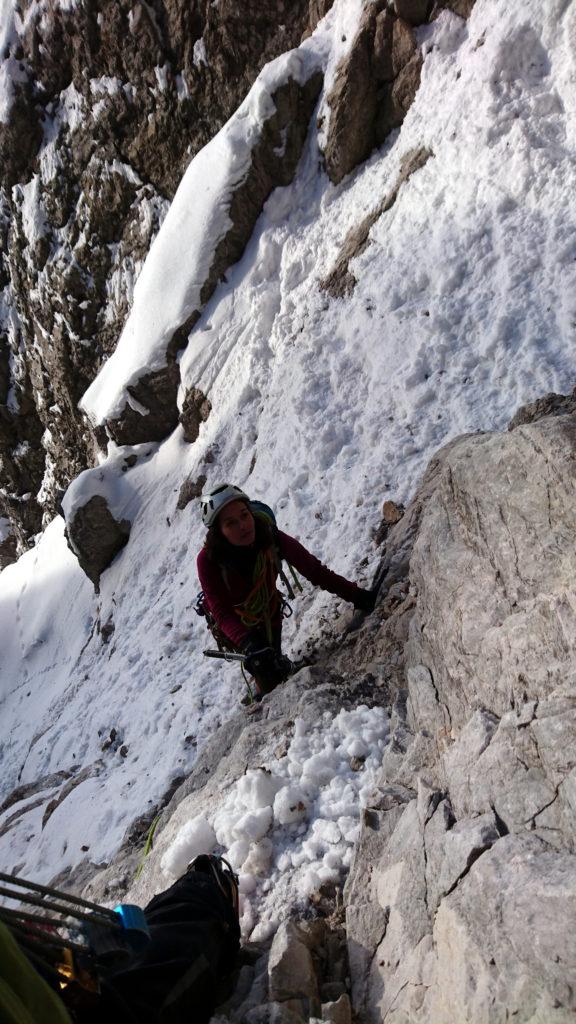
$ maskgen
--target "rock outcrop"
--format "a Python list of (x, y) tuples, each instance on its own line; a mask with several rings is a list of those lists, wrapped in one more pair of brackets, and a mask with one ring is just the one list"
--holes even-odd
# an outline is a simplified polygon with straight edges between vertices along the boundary
[[(180, 311), (182, 321), (174, 330), (165, 347), (166, 365), (142, 375), (126, 389), (128, 394), (119, 415), (107, 417), (104, 425), (107, 434), (119, 444), (130, 444), (163, 439), (176, 425), (179, 418), (177, 397), (180, 380), (177, 354), (187, 343), (190, 332), (200, 316), (202, 308), (214, 292), (226, 270), (240, 259), (266, 201), (274, 187), (288, 185), (292, 180), (302, 152), (310, 120), (323, 80), (321, 72), (315, 71), (302, 83), (291, 77), (271, 93), (270, 99), (275, 110), (262, 124), (250, 152), (250, 165), (229, 194), (215, 197), (218, 207), (227, 209), (229, 226), (216, 246), (207, 269), (191, 268), (190, 275), (195, 281), (196, 299)], [(188, 422), (189, 414), (197, 389), (194, 385), (183, 398), (184, 423)]]
[(510, 422), (508, 429), (513, 430), (519, 426), (535, 422), (545, 417), (565, 415), (576, 413), (576, 389), (569, 395), (563, 395), (551, 393), (521, 407), (514, 416)]
[(423, 148), (408, 152), (402, 159), (397, 179), (389, 194), (368, 214), (364, 218), (360, 224), (352, 229), (345, 238), (339, 255), (332, 270), (320, 283), (320, 287), (336, 299), (352, 293), (357, 282), (349, 267), (351, 261), (365, 250), (370, 241), (369, 237), (371, 228), (383, 215), (393, 208), (403, 186), (415, 173), (423, 167), (433, 155), (430, 150)]
[[(384, 756), (380, 796), (365, 813), (362, 836), (347, 887), (347, 924), (355, 1009), (372, 1020), (441, 1024), (458, 1021), (566, 1021), (574, 1015), (575, 827), (576, 729), (574, 575), (576, 566), (570, 526), (576, 510), (573, 465), (576, 448), (576, 416), (562, 415), (515, 428), (509, 435), (475, 435), (450, 444), (431, 468), (422, 493), (388, 538), (388, 550), (410, 555), (410, 581), (415, 603), (404, 653), (405, 687), (397, 693), (392, 740)], [(417, 525), (410, 538), (410, 519)]]
[(129, 539), (131, 523), (125, 519), (117, 520), (112, 513), (103, 495), (94, 495), (83, 505), (76, 509), (67, 525), (66, 534), (69, 546), (78, 559), (80, 566), (98, 590), (101, 575)]
[(192, 388), (187, 391), (180, 414), (179, 419), (183, 429), (185, 440), (192, 444), (197, 439), (199, 432), (201, 423), (206, 421), (211, 411), (211, 404), (207, 398), (199, 388)]
[(374, 148), (380, 146), (393, 130), (400, 127), (413, 101), (419, 86), (422, 61), (413, 28), (436, 17), (443, 8), (448, 8), (463, 17), (469, 17), (474, 1), (466, 3), (449, 2), (432, 4), (423, 0), (400, 0), (391, 6), (384, 0), (376, 0), (366, 6), (359, 28), (348, 53), (337, 69), (333, 86), (327, 98), (329, 120), (324, 150), (326, 169), (331, 181), (337, 184), (371, 153)]

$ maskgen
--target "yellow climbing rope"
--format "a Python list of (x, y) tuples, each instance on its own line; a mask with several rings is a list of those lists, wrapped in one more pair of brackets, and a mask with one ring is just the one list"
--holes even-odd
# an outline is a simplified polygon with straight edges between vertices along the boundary
[(252, 589), (244, 601), (239, 605), (234, 607), (243, 625), (250, 629), (260, 625), (264, 624), (268, 641), (272, 644), (272, 628), (271, 623), (279, 608), (281, 599), (276, 587), (276, 581), (278, 570), (277, 560), (274, 548), (270, 547), (258, 553), (254, 568)]

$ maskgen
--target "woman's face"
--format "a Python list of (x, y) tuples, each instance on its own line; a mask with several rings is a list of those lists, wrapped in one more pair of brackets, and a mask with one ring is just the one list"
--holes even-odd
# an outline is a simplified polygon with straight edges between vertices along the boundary
[(253, 515), (245, 503), (239, 499), (227, 504), (218, 517), (219, 526), (222, 534), (231, 544), (238, 546), (250, 546), (255, 540), (255, 523)]

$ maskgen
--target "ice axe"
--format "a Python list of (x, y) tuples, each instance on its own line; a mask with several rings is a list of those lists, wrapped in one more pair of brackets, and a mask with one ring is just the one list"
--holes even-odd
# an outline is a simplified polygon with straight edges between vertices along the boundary
[(244, 654), (219, 650), (208, 649), (203, 652), (204, 656), (215, 658), (231, 662), (238, 662), (243, 663), (246, 659), (247, 655)]

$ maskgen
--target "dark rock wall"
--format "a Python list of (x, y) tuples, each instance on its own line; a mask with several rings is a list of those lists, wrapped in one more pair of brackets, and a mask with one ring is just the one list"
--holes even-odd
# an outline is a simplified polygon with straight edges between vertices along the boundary
[(422, 61), (413, 28), (434, 19), (446, 8), (466, 19), (471, 12), (475, 0), (440, 0), (434, 4), (429, 0), (374, 0), (366, 6), (356, 35), (348, 53), (338, 66), (332, 88), (327, 98), (330, 115), (324, 150), (326, 169), (331, 181), (337, 184), (386, 139), (391, 132), (400, 127), (414, 99), (419, 86)]
[(8, 124), (0, 123), (0, 484), (0, 513), (13, 521), (21, 550), (58, 508), (60, 494), (74, 476), (93, 461), (97, 444), (77, 411), (77, 402), (117, 342), (130, 306), (134, 281), (189, 160), (208, 142), (239, 105), (265, 63), (299, 43), (331, 6), (331, 0), (221, 0), (217, 6), (206, 0), (154, 0), (135, 4), (128, 0), (82, 0), (68, 11), (48, 2), (38, 9), (23, 0), (17, 10), (18, 39), (4, 53), (17, 80)]

